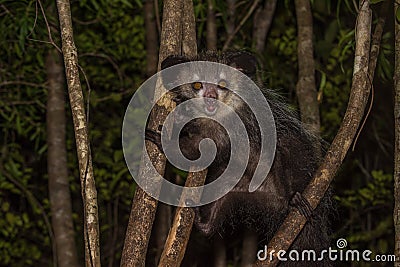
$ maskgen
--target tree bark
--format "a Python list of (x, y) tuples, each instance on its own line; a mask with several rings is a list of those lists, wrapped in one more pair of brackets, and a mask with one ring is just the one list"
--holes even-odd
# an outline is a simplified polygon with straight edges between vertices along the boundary
[[(164, 250), (160, 260), (159, 267), (171, 267), (180, 266), (185, 253), (186, 247), (189, 239), (193, 224), (195, 214), (193, 208), (181, 207), (177, 207), (177, 208), (172, 227), (169, 233), (167, 240), (165, 244)], [(185, 183), (185, 187), (195, 187), (204, 185), (207, 170), (196, 172), (190, 172)], [(199, 201), (201, 196), (195, 196), (193, 199), (194, 202)], [(181, 196), (181, 199), (185, 199), (185, 196)]]
[(154, 0), (146, 0), (144, 6), (144, 22), (145, 26), (146, 58), (146, 76), (149, 77), (156, 73), (157, 69), (158, 55), (158, 36), (156, 23), (155, 16), (154, 4)]
[(89, 144), (87, 124), (84, 104), (84, 100), (79, 78), (77, 50), (74, 43), (71, 17), (70, 4), (68, 0), (57, 0), (57, 7), (59, 16), (63, 55), (70, 102), (72, 112), (78, 159), (82, 192), (84, 211), (84, 228), (85, 250), (85, 258), (86, 266), (100, 266), (99, 230), (98, 215), (97, 194), (93, 172), (91, 154)]
[(266, 37), (269, 31), (275, 11), (277, 0), (266, 0), (263, 7), (259, 7), (255, 13), (254, 19), (253, 32), (253, 47), (256, 52), (261, 55), (264, 50), (265, 46)]
[(48, 84), (48, 94), (46, 118), (48, 152), (47, 159), (49, 198), (50, 202), (52, 226), (55, 238), (56, 248), (57, 261), (59, 267), (77, 267), (79, 266), (74, 235), (71, 198), (68, 178), (67, 163), (66, 138), (66, 123), (63, 69), (61, 55), (55, 50), (50, 50), (46, 58), (46, 68)]
[[(396, 1), (394, 1), (394, 5), (395, 41), (395, 57), (394, 80), (394, 88), (395, 94), (394, 99), (394, 108), (395, 138), (394, 161), (394, 209), (393, 216), (394, 220), (395, 236), (395, 249), (394, 253), (397, 259), (400, 257), (400, 24), (397, 18), (396, 14), (399, 8), (400, 8), (400, 4)], [(396, 261), (393, 265), (397, 267), (400, 266), (400, 262)]]
[[(354, 65), (352, 86), (348, 106), (340, 128), (327, 153), (322, 164), (317, 171), (312, 180), (304, 192), (303, 195), (310, 204), (314, 210), (322, 198), (334, 176), (341, 164), (351, 144), (362, 118), (368, 99), (370, 88), (368, 73), (370, 46), (371, 22), (371, 11), (369, 7), (369, 1), (361, 0), (356, 29), (356, 47)], [(273, 250), (278, 251), (283, 250), (287, 251), (291, 244), (303, 227), (306, 222), (306, 218), (301, 215), (298, 211), (291, 211), (277, 232), (268, 245), (269, 251)], [(275, 266), (279, 263), (275, 254), (273, 261), (257, 262), (254, 266)]]
[(233, 35), (233, 33), (235, 29), (235, 22), (236, 0), (227, 0), (227, 22), (226, 28), (227, 36)]
[[(180, 266), (185, 253), (187, 244), (189, 239), (192, 228), (195, 215), (193, 209), (189, 208), (177, 207), (172, 226), (166, 241), (159, 265), (160, 267), (169, 266)], [(182, 53), (187, 56), (192, 57), (197, 54), (197, 49), (194, 10), (193, 9), (193, 4), (191, 0), (184, 0), (182, 8)], [(189, 172), (188, 176), (186, 180), (185, 187), (203, 186), (204, 184), (207, 172), (207, 169), (199, 172)], [(181, 196), (182, 200), (185, 196)]]
[(156, 214), (154, 231), (154, 235), (156, 239), (155, 242), (156, 246), (155, 257), (155, 264), (156, 266), (159, 261), (162, 253), (171, 225), (172, 215), (171, 206), (168, 205), (163, 203), (160, 203)]
[(168, 0), (164, 2), (162, 22), (161, 40), (160, 45), (159, 56), (158, 69), (160, 69), (161, 63), (168, 55), (182, 55), (182, 19), (181, 21), (182, 14), (182, 10), (183, 6), (182, 1), (174, 0)]
[(190, 57), (196, 56), (197, 52), (196, 31), (196, 27), (195, 20), (193, 4), (192, 0), (184, 0), (183, 2), (182, 21), (182, 51), (183, 55)]
[(214, 0), (207, 0), (208, 9), (207, 10), (207, 31), (206, 36), (207, 50), (213, 50), (213, 51), (217, 50), (217, 32), (216, 21), (214, 4)]
[(317, 99), (317, 92), (315, 82), (315, 67), (313, 55), (314, 51), (313, 44), (313, 35), (312, 14), (309, 0), (295, 0), (298, 32), (298, 81), (296, 85), (296, 93), (298, 100), (300, 110), (301, 120), (312, 133), (319, 135), (320, 129), (320, 124), (319, 107)]
[[(194, 51), (197, 52), (193, 7), (191, 2), (187, 1), (183, 2), (178, 0), (164, 0), (163, 18), (159, 56), (158, 70), (162, 61), (169, 55), (178, 55), (182, 54), (189, 55)], [(146, 253), (158, 202), (153, 198), (146, 194), (141, 188), (137, 187), (133, 202), (124, 245), (121, 262), (121, 266), (144, 266)], [(160, 132), (159, 125), (163, 124), (168, 114), (176, 106), (168, 94), (164, 94), (162, 98), (155, 104), (150, 116), (148, 128), (156, 132)], [(164, 154), (151, 142), (146, 141), (147, 149), (142, 152), (148, 154), (151, 162), (160, 175), (164, 175), (165, 170), (166, 158)], [(150, 167), (141, 164), (139, 175), (153, 179), (148, 175)], [(164, 93), (160, 86), (155, 91), (155, 100)]]

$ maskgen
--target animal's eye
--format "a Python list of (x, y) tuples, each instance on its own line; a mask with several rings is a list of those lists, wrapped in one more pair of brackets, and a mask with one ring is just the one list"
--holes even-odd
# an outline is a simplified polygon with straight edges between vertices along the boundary
[(227, 85), (227, 82), (224, 80), (220, 80), (218, 83), (218, 87), (221, 89), (226, 89)]
[(192, 88), (196, 90), (200, 90), (202, 87), (202, 83), (200, 82), (196, 82), (192, 83)]

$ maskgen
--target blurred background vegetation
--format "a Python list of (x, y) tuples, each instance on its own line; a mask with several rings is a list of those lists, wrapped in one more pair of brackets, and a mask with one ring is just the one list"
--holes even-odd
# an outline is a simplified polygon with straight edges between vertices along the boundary
[[(52, 266), (52, 251), (47, 173), (46, 117), (47, 81), (45, 68), (47, 55), (53, 48), (49, 41), (48, 23), (55, 43), (60, 45), (57, 14), (54, 1), (39, 2), (28, 0), (0, 1), (0, 152), (0, 266)], [(121, 144), (121, 126), (126, 106), (134, 92), (149, 75), (147, 68), (148, 56), (146, 38), (144, 2), (123, 0), (76, 0), (71, 2), (74, 36), (79, 56), (79, 63), (85, 74), (81, 73), (81, 82), (87, 99), (90, 83), (90, 136), (95, 178), (98, 191), (102, 263), (107, 266), (118, 266), (135, 185), (124, 162)], [(332, 218), (332, 240), (345, 237), (352, 249), (368, 249), (379, 254), (392, 253), (394, 248), (392, 215), (393, 201), (393, 50), (393, 11), (386, 13), (387, 19), (374, 82), (374, 103), (354, 149), (348, 155), (333, 185), (336, 212)], [(322, 137), (328, 142), (332, 141), (339, 127), (345, 111), (350, 90), (354, 53), (354, 30), (357, 12), (352, 0), (319, 0), (312, 2), (317, 89), (319, 93)], [(296, 19), (293, 0), (278, 1), (264, 49), (256, 54), (261, 67), (260, 75), (265, 86), (273, 89), (286, 98), (293, 109), (297, 109), (295, 89), (297, 78), (297, 36)], [(82, 204), (78, 168), (70, 108), (67, 104), (67, 133), (68, 171), (72, 198), (73, 214), (78, 254), (83, 264), (83, 233)], [(228, 15), (226, 2), (214, 1), (217, 34), (217, 49), (221, 49), (228, 37), (227, 26), (233, 21), (237, 25), (246, 14), (253, 1), (236, 1), (236, 12), (233, 18)], [(206, 50), (207, 1), (194, 0), (199, 50)], [(252, 15), (234, 37), (229, 48), (254, 51), (252, 31), (254, 19)], [(382, 1), (371, 1), (375, 23)], [(156, 9), (161, 17), (162, 5), (160, 1)]]

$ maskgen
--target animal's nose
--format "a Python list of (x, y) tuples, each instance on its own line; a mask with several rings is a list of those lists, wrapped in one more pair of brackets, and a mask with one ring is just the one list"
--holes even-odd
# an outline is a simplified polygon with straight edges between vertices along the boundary
[(207, 98), (213, 99), (217, 99), (217, 92), (215, 86), (210, 84), (206, 84), (205, 87), (205, 91), (203, 96)]

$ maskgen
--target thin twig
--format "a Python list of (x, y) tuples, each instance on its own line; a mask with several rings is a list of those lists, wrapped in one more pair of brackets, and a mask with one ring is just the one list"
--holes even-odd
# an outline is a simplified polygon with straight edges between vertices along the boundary
[(111, 57), (107, 55), (102, 53), (98, 54), (94, 53), (85, 53), (80, 55), (81, 58), (87, 56), (97, 57), (106, 59), (113, 67), (117, 72), (119, 79), (121, 87), (123, 86), (123, 76), (121, 71), (118, 66), (115, 62)]
[(73, 22), (76, 22), (77, 24), (84, 25), (89, 25), (94, 24), (101, 21), (99, 20), (101, 19), (97, 18), (89, 21), (82, 21), (76, 18), (72, 18)]
[(385, 1), (380, 11), (380, 15), (377, 23), (375, 27), (375, 30), (372, 37), (371, 43), (370, 60), (368, 68), (368, 73), (369, 81), (371, 85), (371, 99), (369, 107), (367, 113), (357, 134), (355, 140), (353, 144), (352, 151), (354, 151), (359, 137), (364, 126), (369, 116), (373, 106), (374, 100), (374, 88), (373, 83), (375, 71), (380, 49), (380, 45), (386, 20), (387, 12), (389, 8), (390, 1)]
[[(96, 99), (96, 102), (103, 102), (111, 99), (115, 96), (111, 94), (103, 97), (100, 97)], [(117, 94), (124, 95), (129, 94), (134, 90), (131, 88), (129, 89), (127, 89), (120, 92)]]
[(30, 32), (26, 37), (27, 38), (33, 34), (35, 28), (37, 23), (38, 13), (38, 1), (36, 1), (35, 4), (35, 17), (34, 24), (31, 31)]
[(25, 85), (27, 86), (47, 88), (47, 85), (43, 84), (38, 84), (29, 82), (21, 81), (6, 81), (1, 83), (0, 82), (0, 87), (4, 86), (13, 85)]
[(225, 51), (227, 50), (231, 42), (237, 33), (243, 26), (247, 20), (253, 12), (257, 6), (259, 2), (259, 0), (255, 0), (247, 13), (240, 22), (238, 26), (235, 29), (233, 33), (229, 36), (228, 37), (224, 45), (222, 50)]
[(60, 49), (54, 41), (52, 37), (51, 28), (48, 22), (47, 17), (43, 8), (42, 4), (40, 0), (37, 0), (37, 4), (38, 3), (42, 13), (46, 26), (48, 33), (48, 37), (50, 41), (45, 41), (29, 38), (30, 35), (33, 31), (36, 25), (36, 17), (35, 20), (34, 27), (33, 27), (31, 32), (27, 37), (27, 39), (33, 41), (43, 43), (47, 43), (52, 45), (56, 48), (59, 53), (62, 53), (61, 49)]

